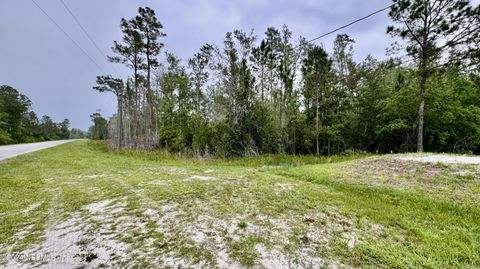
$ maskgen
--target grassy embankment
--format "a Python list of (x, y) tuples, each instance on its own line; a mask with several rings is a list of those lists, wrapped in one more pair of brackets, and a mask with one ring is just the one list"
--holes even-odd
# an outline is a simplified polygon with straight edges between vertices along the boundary
[[(270, 266), (288, 263), (303, 267), (314, 266), (409, 268), (480, 268), (480, 173), (478, 167), (423, 164), (399, 161), (383, 156), (292, 157), (288, 156), (266, 156), (233, 160), (196, 161), (175, 159), (163, 154), (147, 153), (110, 153), (100, 144), (87, 141), (80, 141), (0, 162), (0, 254), (22, 253), (43, 242), (46, 232), (66, 223), (81, 228), (74, 238), (85, 263), (97, 259), (106, 266), (126, 266), (142, 268), (160, 264), (164, 266), (221, 267), (226, 264), (244, 267)], [(97, 251), (104, 247), (107, 257)]]

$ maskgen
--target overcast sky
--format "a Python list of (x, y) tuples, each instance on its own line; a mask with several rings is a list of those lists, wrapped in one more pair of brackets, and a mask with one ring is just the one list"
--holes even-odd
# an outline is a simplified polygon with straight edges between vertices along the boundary
[[(389, 5), (392, 1), (386, 0), (235, 0), (152, 0), (148, 1), (130, 0), (64, 0), (86, 29), (105, 53), (111, 54), (111, 46), (114, 40), (121, 40), (119, 22), (122, 17), (130, 18), (135, 15), (139, 6), (149, 6), (155, 10), (168, 36), (164, 40), (167, 50), (176, 54), (184, 60), (191, 56), (205, 43), (221, 44), (226, 32), (235, 29), (249, 30), (253, 28), (260, 39), (268, 26), (280, 27), (285, 23), (293, 32), (296, 41), (300, 35), (310, 39), (344, 24)], [(34, 111), (40, 116), (49, 114), (56, 122), (66, 118), (70, 119), (72, 127), (86, 130), (90, 124), (89, 115), (99, 109), (104, 116), (110, 116), (116, 111), (114, 95), (97, 93), (92, 89), (96, 76), (101, 74), (97, 67), (29, 0), (0, 0), (0, 85), (5, 84), (12, 86), (32, 99)], [(348, 34), (356, 40), (355, 49), (356, 59), (363, 59), (370, 53), (377, 58), (385, 58), (385, 50), (393, 40), (384, 33), (389, 22), (386, 11), (339, 32)], [(59, 0), (36, 0), (39, 5), (66, 30), (105, 71), (113, 74), (111, 67), (90, 42), (64, 8)], [(329, 51), (334, 35), (316, 42), (323, 43)], [(119, 66), (116, 68), (125, 76), (129, 75), (128, 71)]]

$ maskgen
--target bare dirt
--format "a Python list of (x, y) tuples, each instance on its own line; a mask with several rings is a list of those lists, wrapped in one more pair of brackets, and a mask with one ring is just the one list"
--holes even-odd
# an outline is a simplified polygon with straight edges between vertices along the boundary
[(408, 161), (413, 161), (427, 163), (432, 163), (455, 164), (467, 164), (480, 165), (480, 156), (473, 156), (457, 155), (437, 154), (432, 155), (403, 155), (394, 158), (401, 160)]

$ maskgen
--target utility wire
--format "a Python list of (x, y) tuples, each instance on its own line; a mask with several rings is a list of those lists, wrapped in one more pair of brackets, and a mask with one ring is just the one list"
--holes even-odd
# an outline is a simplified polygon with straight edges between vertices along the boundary
[(71, 10), (66, 4), (63, 0), (60, 0), (60, 1), (64, 7), (72, 17), (75, 21), (78, 26), (80, 27), (83, 32), (95, 47), (100, 54), (104, 57), (107, 62), (109, 62), (110, 67), (112, 68), (117, 75), (118, 76), (120, 76), (119, 72), (116, 69), (111, 63), (108, 59), (108, 58), (105, 54), (100, 48), (91, 36), (86, 30), (83, 26), (78, 19)]
[[(310, 43), (329, 35), (334, 33), (338, 31), (348, 27), (352, 25), (368, 18), (372, 16), (382, 12), (390, 8), (396, 4), (393, 4), (378, 10), (365, 16), (355, 20), (347, 24), (330, 31), (319, 36), (310, 40), (307, 40), (306, 43)], [(301, 46), (301, 44), (296, 46), (297, 47)]]
[(60, 26), (44, 9), (40, 6), (38, 4), (35, 0), (31, 0), (43, 13), (43, 14), (49, 18), (51, 22), (55, 24), (57, 28), (75, 44), (77, 48), (81, 50), (84, 55), (104, 74), (106, 74), (106, 72), (101, 67), (77, 42)]
[[(330, 35), (338, 31), (346, 28), (352, 25), (384, 11), (390, 8), (396, 4), (393, 4), (388, 6), (371, 13), (367, 15), (335, 29), (321, 35), (315, 38), (306, 41), (306, 43), (310, 43), (329, 35)], [(31, 0), (57, 27), (60, 30), (89, 58), (104, 74), (106, 73), (81, 47), (53, 18), (34, 1), (36, 0)], [(84, 33), (93, 44), (100, 53), (108, 62), (108, 59), (93, 39), (88, 33), (73, 13), (68, 7), (63, 0), (60, 0), (63, 5), (76, 22), (79, 27), (81, 28)], [(116, 69), (110, 64), (113, 70), (119, 75)], [(295, 47), (302, 46), (300, 44)]]

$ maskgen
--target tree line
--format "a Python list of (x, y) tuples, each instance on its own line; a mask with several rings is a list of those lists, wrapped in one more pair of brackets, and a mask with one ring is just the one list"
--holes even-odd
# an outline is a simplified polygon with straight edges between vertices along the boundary
[(81, 138), (85, 137), (85, 133), (77, 129), (70, 130), (70, 121), (66, 119), (58, 123), (54, 122), (49, 116), (43, 116), (39, 119), (35, 112), (31, 110), (31, 102), (29, 98), (10, 86), (2, 85), (0, 88), (0, 145), (11, 144), (34, 142), (74, 138)]
[[(139, 8), (137, 17), (121, 20), (122, 41), (114, 41), (112, 62), (127, 65), (133, 74), (126, 80), (109, 76), (98, 76), (95, 90), (112, 93), (116, 95), (118, 112), (108, 122), (99, 115), (91, 115), (96, 127), (103, 126), (104, 134), (112, 148), (121, 149), (153, 150), (160, 149), (194, 155), (240, 156), (270, 153), (305, 154), (331, 154), (349, 151), (392, 152), (421, 151), (480, 152), (480, 57), (479, 42), (480, 8), (471, 6), (468, 1), (395, 0), (390, 12), (393, 24), (387, 28), (387, 32), (403, 41), (393, 45), (389, 50), (398, 53), (386, 60), (377, 60), (370, 56), (359, 62), (354, 60), (354, 40), (344, 33), (336, 37), (332, 52), (327, 52), (323, 46), (310, 43), (303, 38), (294, 41), (288, 27), (268, 28), (261, 39), (255, 33), (236, 30), (227, 33), (221, 46), (206, 44), (184, 64), (177, 56), (170, 52), (163, 52), (165, 63), (158, 62), (164, 46), (161, 41), (166, 35), (154, 11), (148, 7)], [(403, 51), (407, 56), (399, 56)]]

